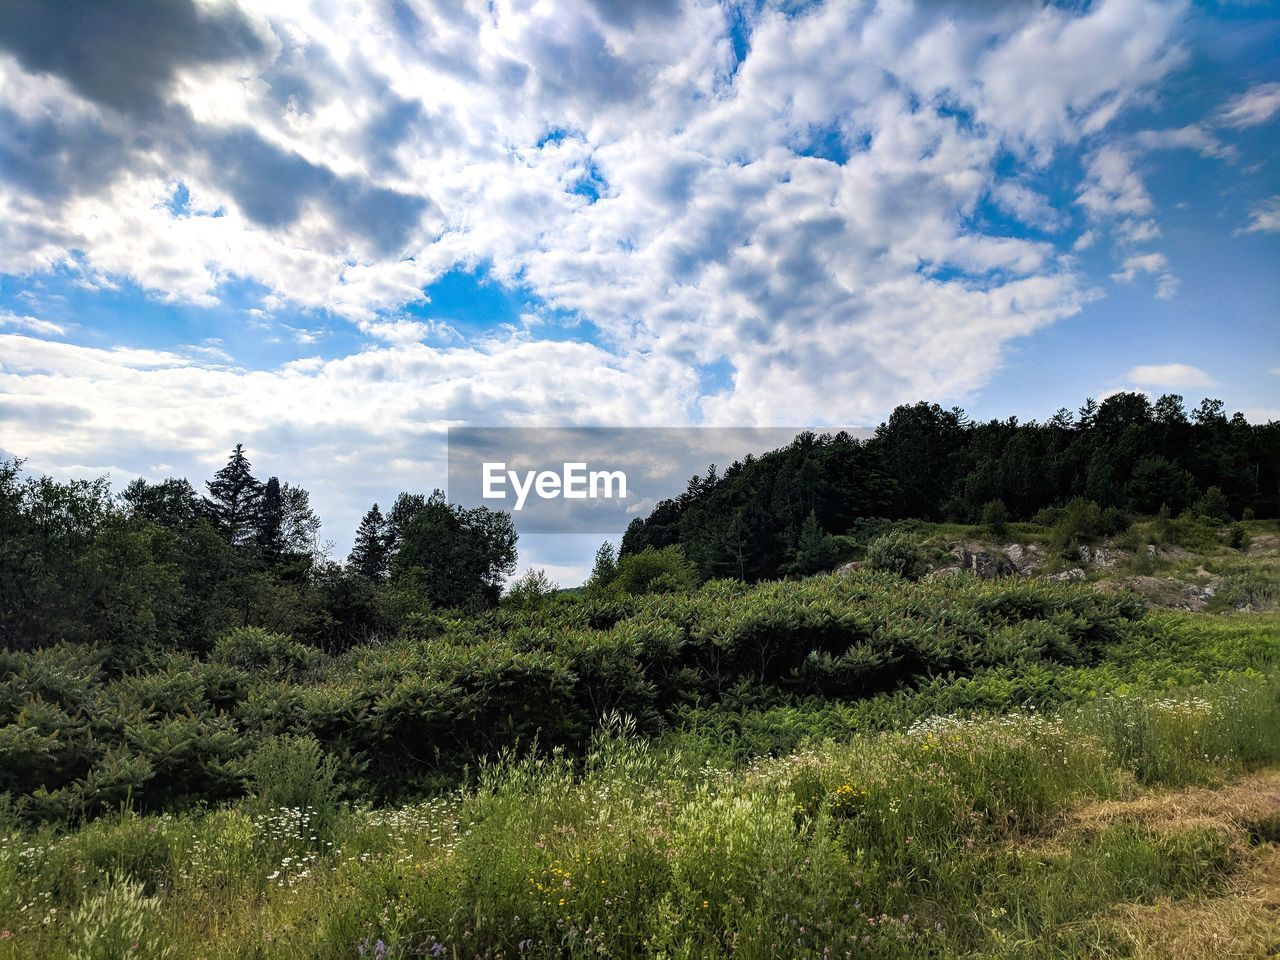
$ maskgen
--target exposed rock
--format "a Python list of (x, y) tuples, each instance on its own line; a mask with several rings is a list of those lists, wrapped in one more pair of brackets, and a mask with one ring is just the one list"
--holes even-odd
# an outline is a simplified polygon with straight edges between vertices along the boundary
[(1093, 546), (1085, 544), (1078, 547), (1076, 552), (1079, 559), (1082, 563), (1101, 569), (1109, 569), (1128, 558), (1129, 554), (1125, 551), (1103, 546)]
[(833, 573), (837, 575), (845, 575), (850, 574), (863, 568), (863, 561), (851, 561), (843, 564), (836, 568)]
[(1020, 573), (1020, 569), (1000, 552), (987, 549), (978, 544), (961, 543), (951, 547), (950, 554), (956, 558), (958, 568), (969, 572), (982, 579), (991, 579)]
[(1086, 577), (1085, 571), (1080, 568), (1073, 568), (1068, 570), (1049, 575), (1044, 579), (1054, 582), (1076, 582), (1083, 581)]
[(954, 575), (960, 572), (960, 567), (956, 565), (951, 565), (945, 567), (937, 568), (926, 575), (924, 579), (930, 581)]
[(1043, 551), (1041, 547), (1035, 544), (1021, 544), (1013, 543), (1002, 546), (1001, 550), (1008, 559), (1022, 573), (1028, 573), (1039, 567), (1043, 562)]

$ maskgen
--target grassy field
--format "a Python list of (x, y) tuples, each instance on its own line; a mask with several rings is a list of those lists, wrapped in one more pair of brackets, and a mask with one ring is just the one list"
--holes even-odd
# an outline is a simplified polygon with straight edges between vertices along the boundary
[[(1080, 662), (1001, 663), (857, 700), (804, 697), (773, 703), (757, 689), (715, 705), (678, 708), (660, 736), (642, 736), (630, 719), (608, 719), (584, 751), (512, 752), (461, 774), (456, 787), (414, 804), (370, 807), (343, 785), (337, 763), (311, 735), (265, 739), (247, 763), (248, 795), (214, 808), (153, 815), (122, 809), (77, 826), (35, 825), (11, 806), (0, 833), (0, 957), (154, 958), (467, 957), (1250, 957), (1276, 951), (1277, 841), (1280, 837), (1280, 617), (1158, 613), (1125, 622), (1099, 655)], [(904, 586), (903, 598), (946, 597), (946, 593)]]

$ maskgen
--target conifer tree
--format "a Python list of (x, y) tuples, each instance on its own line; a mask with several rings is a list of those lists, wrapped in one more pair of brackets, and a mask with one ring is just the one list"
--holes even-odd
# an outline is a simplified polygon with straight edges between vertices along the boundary
[(269, 478), (263, 488), (258, 510), (255, 539), (257, 543), (270, 558), (279, 558), (284, 551), (284, 540), (283, 535), (285, 508), (280, 481), (274, 476)]
[(834, 541), (818, 524), (815, 511), (810, 510), (802, 525), (800, 535), (793, 551), (790, 563), (786, 565), (785, 572), (801, 576), (810, 575), (831, 569), (834, 565), (836, 557), (836, 547)]
[(585, 585), (589, 589), (596, 590), (605, 588), (616, 578), (618, 571), (616, 550), (612, 542), (606, 541), (596, 551), (592, 572)]
[(205, 483), (209, 493), (204, 499), (205, 510), (214, 525), (231, 544), (238, 545), (251, 542), (256, 536), (264, 486), (251, 474), (251, 465), (246, 456), (242, 444), (236, 444), (227, 464), (215, 474), (214, 479)]
[(388, 573), (388, 524), (376, 502), (367, 512), (361, 521), (355, 536), (353, 548), (347, 560), (350, 567), (371, 580), (383, 580)]

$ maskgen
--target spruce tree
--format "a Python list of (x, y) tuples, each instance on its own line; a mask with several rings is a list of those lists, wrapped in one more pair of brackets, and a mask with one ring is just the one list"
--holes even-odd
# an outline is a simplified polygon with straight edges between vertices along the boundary
[(258, 544), (269, 557), (278, 558), (284, 553), (284, 541), (283, 534), (285, 510), (280, 481), (274, 475), (267, 482), (263, 488), (258, 510), (255, 539)]
[(388, 571), (388, 524), (376, 502), (364, 516), (356, 533), (353, 548), (348, 558), (349, 566), (362, 575), (372, 580), (384, 579)]
[(251, 541), (256, 534), (264, 486), (251, 474), (251, 465), (246, 456), (242, 444), (236, 444), (227, 464), (215, 474), (214, 479), (207, 482), (208, 496), (204, 498), (206, 512), (214, 525), (231, 544), (240, 545)]
[(815, 511), (811, 510), (802, 525), (798, 541), (792, 553), (791, 562), (785, 567), (785, 572), (800, 576), (806, 576), (829, 570), (834, 566), (836, 557), (836, 546), (833, 540), (818, 524)]

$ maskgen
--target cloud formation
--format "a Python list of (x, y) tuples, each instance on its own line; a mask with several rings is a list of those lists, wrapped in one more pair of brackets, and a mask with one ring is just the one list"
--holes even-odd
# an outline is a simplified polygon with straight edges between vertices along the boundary
[(1140, 387), (1189, 388), (1214, 386), (1215, 382), (1206, 372), (1195, 366), (1179, 363), (1144, 365), (1135, 366), (1125, 374), (1125, 379)]
[[(146, 351), (60, 342), (72, 324), (37, 317), (37, 306), (0, 318), (0, 388), (13, 400), (0, 413), (8, 444), (56, 466), (92, 464), (127, 471), (210, 458), (239, 438), (280, 444), (330, 476), (345, 445), (407, 480), (433, 462), (403, 437), (436, 436), (446, 423), (865, 423), (898, 402), (969, 397), (999, 369), (1013, 342), (1077, 314), (1101, 293), (1081, 262), (1092, 245), (1115, 261), (1098, 272), (1172, 298), (1178, 289), (1148, 175), (1153, 151), (1185, 150), (1227, 164), (1238, 157), (1225, 132), (1257, 128), (1276, 114), (1276, 84), (1253, 85), (1199, 122), (1118, 135), (1118, 120), (1157, 101), (1163, 83), (1187, 61), (1184, 3), (1108, 0), (1079, 9), (1056, 5), (912, 3), (722, 4), (707, 0), (304, 3), (293, 0), (133, 0), (115, 4), (14, 0), (0, 8), (0, 272), (32, 281), (57, 275), (98, 290), (134, 284), (151, 300), (185, 310), (227, 310), (255, 291), (240, 320), (315, 349), (314, 317), (350, 326), (349, 355), (259, 365), (193, 333)], [(433, 309), (423, 290), (454, 270), (480, 270), (533, 304), (518, 325), (472, 329)], [(1263, 205), (1244, 231), (1274, 230)]]

